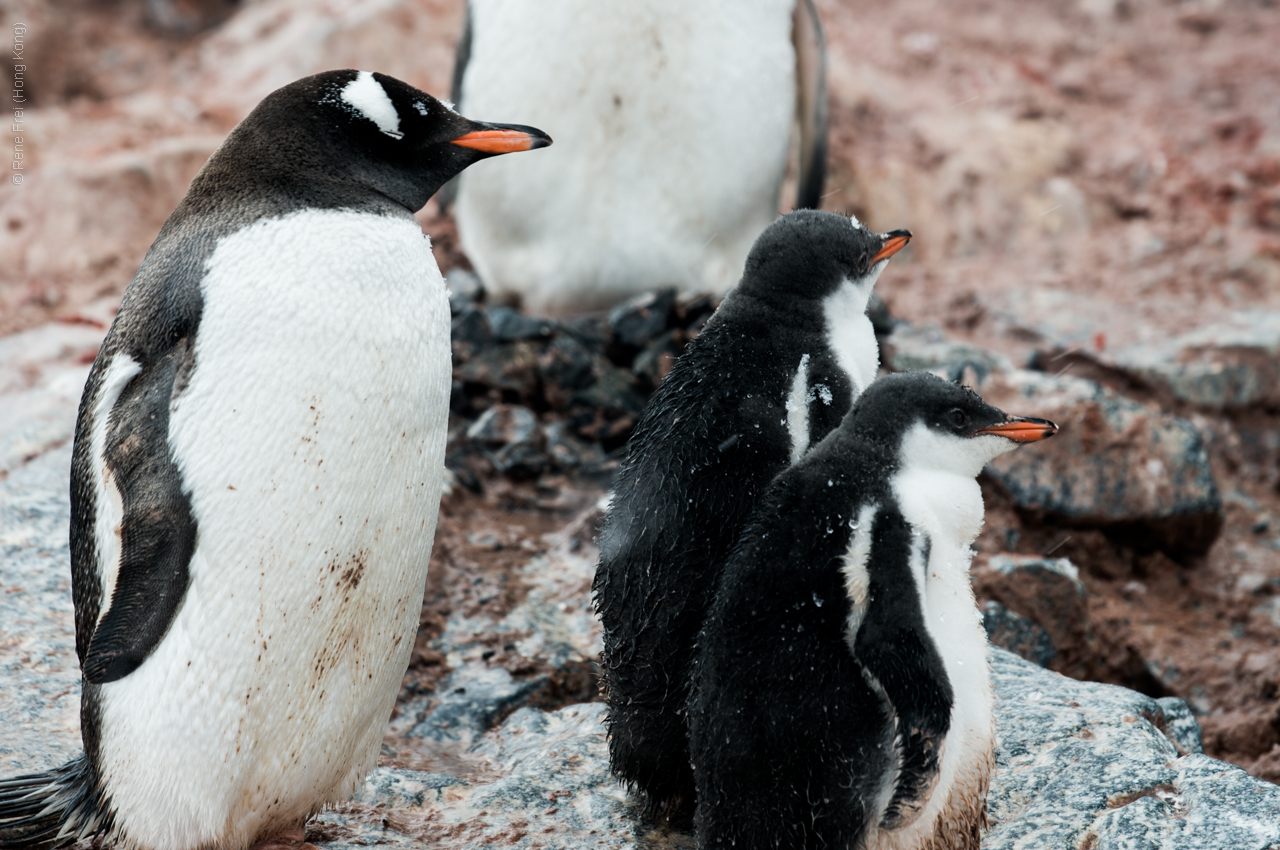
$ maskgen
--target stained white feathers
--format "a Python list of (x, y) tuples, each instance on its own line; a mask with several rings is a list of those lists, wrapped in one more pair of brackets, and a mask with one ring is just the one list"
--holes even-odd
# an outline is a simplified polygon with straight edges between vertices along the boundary
[(413, 644), (440, 494), (449, 387), (448, 313), (444, 286), (427, 243), (413, 219), (342, 211), (306, 211), (256, 222), (222, 240), (207, 263), (191, 381), (172, 401), (169, 440), (199, 531), (186, 598), (165, 638), (135, 673), (101, 687), (101, 767), (117, 811), (140, 846), (241, 846), (348, 794), (372, 766)]

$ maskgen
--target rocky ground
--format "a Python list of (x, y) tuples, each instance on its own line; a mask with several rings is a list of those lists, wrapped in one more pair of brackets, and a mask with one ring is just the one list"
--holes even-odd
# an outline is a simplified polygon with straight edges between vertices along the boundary
[[(967, 379), (996, 404), (1065, 426), (1055, 441), (1007, 456), (983, 477), (988, 512), (973, 575), (995, 641), (1057, 672), (1187, 702), (1203, 730), (1204, 752), (1280, 782), (1280, 51), (1280, 10), (1268, 1), (1101, 0), (1029, 5), (1007, 0), (878, 4), (818, 0), (831, 47), (833, 148), (825, 207), (854, 212), (877, 228), (910, 227), (917, 236), (880, 281), (882, 356), (887, 368), (928, 368)], [(377, 818), (366, 807), (463, 795), (485, 811), (482, 791), (522, 773), (557, 772), (518, 746), (512, 730), (536, 729), (528, 740), (560, 740), (596, 771), (600, 744), (577, 733), (596, 721), (591, 660), (598, 643), (587, 600), (597, 506), (639, 406), (714, 305), (655, 292), (609, 315), (542, 321), (484, 303), (447, 219), (430, 207), (420, 216), (454, 288), (455, 385), (449, 463), (458, 483), (444, 504), (420, 635), (371, 797), (321, 824), (312, 840), (356, 840)], [(5, 550), (58, 558), (52, 465), (64, 448), (84, 372), (142, 253), (206, 156), (263, 94), (300, 75), (338, 66), (380, 69), (434, 92), (446, 92), (462, 5), (456, 0), (365, 0), (349, 4), (270, 0), (242, 4), (59, 0), (0, 4), (27, 26), (26, 180), (0, 189), (0, 476), (45, 500), (4, 527)], [(75, 734), (75, 673), (68, 642), (33, 645), (12, 626), (0, 633), (0, 655), (14, 674), (45, 672), (47, 689), (0, 695), (0, 726), (31, 722), (59, 742), (42, 750), (52, 764)], [(1075, 809), (1073, 839), (1150, 806), (1186, 814), (1194, 770), (1215, 770), (1185, 755), (1166, 777)], [(575, 811), (579, 827), (616, 829), (626, 798), (602, 779), (564, 775), (565, 785), (543, 789), (523, 828), (503, 819), (528, 845), (551, 810)], [(428, 806), (394, 828), (414, 840), (468, 834), (458, 817)], [(42, 573), (50, 635), (67, 626), (63, 585)], [(1030, 790), (1016, 805), (992, 802), (998, 821), (1036, 812)], [(1150, 706), (1106, 712), (1098, 695), (1105, 724), (1139, 716), (1159, 728)], [(1070, 683), (1048, 678), (1036, 692), (1075, 702)], [(429, 790), (397, 770), (441, 776)], [(1013, 832), (996, 830), (989, 846), (1014, 846)]]

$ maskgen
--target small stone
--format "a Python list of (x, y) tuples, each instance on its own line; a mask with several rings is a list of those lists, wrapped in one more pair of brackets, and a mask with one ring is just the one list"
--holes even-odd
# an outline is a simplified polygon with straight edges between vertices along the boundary
[(680, 330), (672, 330), (660, 336), (635, 358), (632, 368), (633, 373), (646, 379), (655, 387), (659, 385), (673, 366), (676, 359), (683, 354), (687, 346), (685, 333)]
[(482, 350), (491, 347), (495, 339), (485, 311), (473, 306), (463, 308), (453, 319), (451, 325), (451, 341), (455, 363), (467, 360)]
[(672, 288), (645, 293), (635, 297), (614, 308), (609, 314), (613, 342), (630, 349), (641, 349), (667, 329), (669, 318), (676, 299), (676, 290)]
[(495, 337), (503, 342), (549, 338), (554, 332), (554, 326), (548, 321), (527, 316), (510, 307), (492, 307), (488, 312), (489, 322)]
[(509, 390), (523, 397), (529, 397), (537, 389), (538, 347), (530, 341), (521, 341), (484, 349), (462, 363), (455, 363), (454, 377), (461, 381), (500, 390)]
[(1056, 654), (1052, 641), (1046, 631), (1035, 623), (1011, 611), (996, 601), (988, 601), (982, 605), (983, 624), (990, 642), (1042, 667), (1049, 667)]
[(617, 368), (610, 368), (588, 388), (574, 394), (573, 401), (594, 408), (599, 408), (612, 413), (638, 415), (644, 408), (648, 401), (648, 395), (641, 390), (635, 377), (627, 372)]
[(486, 410), (466, 431), (467, 438), (473, 441), (493, 446), (503, 446), (513, 444), (536, 445), (542, 443), (542, 436), (535, 414), (527, 408), (517, 405), (499, 404)]
[(490, 457), (491, 462), (497, 472), (514, 479), (526, 480), (536, 478), (552, 468), (553, 460), (548, 454), (536, 446), (528, 443), (511, 443), (504, 446)]
[(449, 300), (451, 311), (454, 315), (458, 315), (467, 309), (476, 306), (484, 297), (484, 289), (480, 278), (472, 272), (462, 269), (455, 268), (449, 272), (446, 281), (449, 292)]
[(573, 470), (585, 465), (596, 464), (604, 460), (604, 454), (597, 445), (586, 443), (576, 438), (566, 422), (555, 422), (546, 426), (544, 430), (546, 438), (546, 450), (559, 468), (566, 470)]
[(586, 388), (592, 383), (598, 372), (603, 372), (608, 366), (606, 362), (574, 336), (569, 334), (559, 334), (538, 356), (538, 368), (542, 378), (544, 395), (549, 405), (554, 409), (563, 409), (575, 391)]

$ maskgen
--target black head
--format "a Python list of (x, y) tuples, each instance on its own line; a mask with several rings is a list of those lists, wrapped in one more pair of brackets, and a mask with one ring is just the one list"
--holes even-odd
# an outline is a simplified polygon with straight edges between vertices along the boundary
[(1057, 426), (1048, 420), (1012, 416), (988, 404), (974, 391), (926, 372), (906, 372), (889, 375), (873, 382), (855, 403), (845, 424), (863, 438), (897, 450), (903, 464), (941, 469), (975, 477), (988, 461), (1022, 443), (1046, 439), (1058, 431)]
[(532, 127), (474, 122), (456, 113), (451, 106), (403, 82), (378, 73), (345, 70), (325, 72), (296, 81), (268, 95), (232, 133), (197, 179), (222, 194), (247, 189), (259, 193), (282, 195), (300, 205), (338, 207), (361, 201), (363, 195), (379, 196), (413, 212), (421, 208), (442, 185), (471, 164), (490, 156), (548, 146), (552, 142), (546, 134)]
[(780, 217), (759, 236), (748, 255), (741, 288), (763, 298), (771, 289), (790, 297), (826, 298), (851, 281), (868, 292), (887, 260), (904, 247), (912, 236), (906, 229), (877, 234), (854, 219), (833, 213), (810, 210), (798, 210)]

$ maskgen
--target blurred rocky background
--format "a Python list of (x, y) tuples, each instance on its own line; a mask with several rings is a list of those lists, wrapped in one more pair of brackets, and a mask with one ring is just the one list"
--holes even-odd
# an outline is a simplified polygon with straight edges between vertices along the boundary
[[(1007, 0), (818, 2), (830, 53), (832, 144), (825, 208), (855, 213), (874, 228), (909, 227), (917, 236), (883, 274), (873, 311), (886, 369), (926, 368), (968, 382), (1005, 410), (1054, 419), (1064, 430), (1051, 442), (1002, 457), (982, 478), (988, 521), (975, 549), (974, 586), (994, 649), (1001, 742), (987, 847), (1259, 847), (1280, 843), (1280, 731), (1280, 49), (1280, 7), (1270, 0), (1092, 0), (1036, 5)], [(588, 597), (601, 504), (638, 411), (716, 305), (658, 288), (604, 314), (543, 320), (488, 301), (434, 202), (420, 216), (453, 292), (452, 494), (444, 500), (417, 646), (376, 774), (357, 801), (313, 821), (307, 838), (326, 847), (369, 842), (441, 846), (692, 846), (681, 832), (640, 820), (624, 790), (606, 778), (593, 661), (600, 640)], [(66, 469), (78, 393), (115, 307), (152, 238), (207, 155), (263, 95), (296, 77), (337, 66), (380, 70), (440, 95), (448, 92), (461, 0), (55, 0), (8, 3), (5, 24), (25, 23), (24, 181), (0, 183), (0, 748), (0, 775), (51, 766), (78, 748), (78, 702), (66, 567)]]

